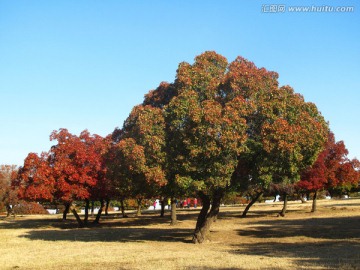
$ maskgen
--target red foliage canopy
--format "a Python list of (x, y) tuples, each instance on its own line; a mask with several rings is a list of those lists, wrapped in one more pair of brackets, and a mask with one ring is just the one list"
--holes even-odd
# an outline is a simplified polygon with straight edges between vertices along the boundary
[(330, 132), (328, 138), (325, 148), (319, 155), (313, 166), (302, 173), (301, 181), (298, 184), (299, 187), (306, 190), (313, 191), (325, 188), (326, 189), (347, 185), (356, 185), (359, 181), (360, 174), (359, 173), (360, 165), (358, 159), (349, 160), (347, 157), (348, 152), (343, 141), (335, 142), (334, 134)]

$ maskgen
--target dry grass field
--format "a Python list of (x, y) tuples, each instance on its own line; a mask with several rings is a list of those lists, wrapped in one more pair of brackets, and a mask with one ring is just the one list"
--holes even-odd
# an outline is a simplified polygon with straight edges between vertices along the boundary
[(165, 218), (158, 217), (158, 213), (148, 212), (139, 218), (131, 217), (124, 219), (113, 214), (103, 219), (98, 227), (78, 229), (72, 215), (67, 222), (61, 222), (61, 216), (23, 216), (15, 218), (0, 218), (0, 269), (164, 269), (192, 269), (196, 270), (205, 269), (360, 269), (360, 199), (349, 199), (345, 200), (319, 200), (318, 213), (310, 213), (311, 203), (290, 202), (288, 215), (283, 218), (277, 217), (282, 203), (266, 204), (256, 204), (250, 210), (248, 218), (238, 218), (244, 207), (222, 207), (219, 218), (212, 228), (211, 241), (201, 245), (191, 244), (191, 234), (195, 225), (198, 210), (187, 210), (179, 211), (179, 224), (174, 227), (169, 226), (169, 212)]

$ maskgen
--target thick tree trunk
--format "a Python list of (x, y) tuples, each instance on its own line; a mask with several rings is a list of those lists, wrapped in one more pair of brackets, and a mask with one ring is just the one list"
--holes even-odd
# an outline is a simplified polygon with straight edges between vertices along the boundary
[(108, 198), (106, 201), (105, 212), (105, 216), (108, 216), (108, 210), (110, 202), (110, 201)]
[(85, 212), (84, 221), (84, 225), (87, 225), (88, 222), (89, 210), (90, 203), (88, 199), (86, 199), (85, 202)]
[(161, 208), (160, 217), (164, 217), (165, 209), (165, 198), (162, 198), (161, 202), (160, 200)]
[(137, 207), (137, 211), (136, 216), (141, 216), (142, 212), (141, 214), (141, 207), (142, 199), (137, 199), (137, 203), (138, 203)]
[(195, 230), (194, 232), (193, 239), (192, 238), (193, 243), (202, 243), (205, 239), (203, 235), (202, 234), (201, 230), (204, 226), (206, 221), (207, 214), (210, 207), (210, 197), (202, 192), (198, 192), (200, 199), (201, 197), (202, 205), (203, 205), (198, 217)]
[(71, 204), (69, 203), (65, 203), (65, 208), (63, 212), (63, 218), (61, 219), (66, 220), (67, 218), (67, 213), (69, 212)]
[(84, 227), (84, 224), (77, 212), (75, 208), (76, 207), (70, 206), (70, 209), (73, 214), (75, 217), (77, 221), (80, 228)]
[(254, 196), (248, 205), (247, 205), (243, 212), (241, 217), (245, 218), (250, 208), (260, 197), (263, 193), (264, 192), (258, 192), (255, 196), (255, 198)]
[(283, 217), (284, 217), (286, 213), (287, 207), (287, 199), (288, 195), (286, 193), (282, 196), (284, 196), (284, 202), (283, 207), (280, 213), (278, 214)]
[(172, 198), (171, 201), (171, 221), (170, 225), (174, 226), (175, 225), (177, 224), (177, 218), (176, 207), (176, 203), (175, 198)]
[(100, 208), (93, 223), (98, 224), (100, 220), (101, 215), (105, 205), (105, 203), (103, 199), (101, 199), (100, 202)]
[(213, 194), (212, 203), (210, 211), (208, 212), (210, 205), (210, 197), (202, 193), (199, 195), (203, 202), (203, 207), (199, 214), (197, 222), (192, 241), (195, 243), (203, 243), (207, 238), (210, 231), (210, 228), (212, 224), (216, 219), (219, 212), (220, 205), (223, 194), (223, 190), (216, 190)]
[(124, 200), (122, 197), (120, 200), (121, 210), (123, 218), (127, 218), (128, 217), (125, 213)]
[(315, 190), (313, 198), (312, 208), (311, 212), (316, 212), (317, 208), (317, 196), (318, 190)]

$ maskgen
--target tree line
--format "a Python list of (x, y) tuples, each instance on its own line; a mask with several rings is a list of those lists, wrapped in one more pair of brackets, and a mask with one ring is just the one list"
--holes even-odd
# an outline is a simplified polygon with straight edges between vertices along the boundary
[[(90, 134), (86, 129), (77, 137), (64, 128), (53, 132), (49, 139), (56, 142), (49, 151), (40, 154), (30, 153), (20, 168), (12, 170), (11, 183), (19, 198), (41, 202), (56, 202), (65, 204), (64, 219), (69, 210), (73, 212), (80, 226), (85, 226), (88, 222), (89, 201), (100, 201), (101, 206), (95, 222), (99, 221), (105, 202), (111, 199), (119, 200), (122, 206), (125, 199), (132, 198), (137, 200), (140, 214), (142, 201), (147, 198), (158, 197), (171, 198), (171, 225), (176, 223), (175, 198), (191, 195), (201, 198), (202, 205), (193, 235), (193, 243), (202, 243), (208, 236), (211, 225), (218, 215), (222, 199), (228, 192), (238, 192), (252, 198), (246, 210), (262, 195), (277, 193), (283, 196), (284, 206), (280, 214), (285, 215), (288, 194), (313, 192), (315, 201), (318, 191), (326, 189), (332, 192), (340, 188), (359, 187), (359, 161), (347, 159), (347, 151), (343, 142), (336, 142), (327, 122), (313, 103), (307, 102), (289, 86), (279, 86), (277, 73), (256, 66), (240, 56), (229, 64), (226, 58), (214, 52), (210, 51), (197, 56), (193, 64), (183, 62), (179, 64), (174, 82), (163, 82), (155, 89), (146, 94), (142, 103), (134, 107), (121, 128), (117, 128), (106, 137)], [(77, 201), (85, 201), (86, 209), (83, 220), (77, 213), (73, 203)]]

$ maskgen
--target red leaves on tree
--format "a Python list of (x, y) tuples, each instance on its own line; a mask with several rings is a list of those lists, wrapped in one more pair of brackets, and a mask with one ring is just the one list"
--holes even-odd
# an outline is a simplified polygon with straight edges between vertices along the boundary
[(343, 141), (335, 142), (334, 134), (329, 132), (328, 140), (323, 151), (319, 155), (313, 166), (304, 171), (301, 177), (301, 180), (298, 184), (299, 187), (310, 191), (335, 188), (343, 186), (347, 186), (358, 185), (360, 178), (359, 170), (360, 168), (358, 159), (349, 160), (347, 157), (348, 152)]
[(40, 156), (34, 153), (29, 153), (24, 162), (24, 165), (20, 168), (16, 179), (14, 179), (13, 184), (18, 187), (19, 197), (23, 199), (38, 201), (45, 200), (52, 200), (55, 189), (55, 180), (52, 173), (52, 169), (48, 162), (48, 154), (43, 152)]
[[(34, 153), (30, 153), (24, 161), (24, 165), (20, 167), (18, 175), (13, 181), (13, 185), (18, 186), (20, 197), (29, 200), (40, 201), (44, 200), (49, 201), (55, 200), (69, 203), (75, 200), (87, 199), (92, 196), (97, 198), (104, 195), (107, 191), (104, 186), (108, 185), (105, 178), (106, 170), (103, 160), (103, 156), (107, 150), (109, 142), (98, 135), (90, 135), (88, 131), (83, 131), (80, 136), (76, 136), (70, 133), (65, 129), (61, 129), (52, 133), (49, 139), (58, 141), (56, 145), (52, 146), (48, 153), (43, 153), (39, 156)], [(97, 185), (96, 189), (93, 188)]]
[(56, 197), (62, 201), (66, 202), (70, 202), (74, 200), (85, 199), (90, 198), (91, 194), (91, 188), (94, 188), (100, 178), (104, 177), (105, 173), (100, 171), (105, 169), (101, 159), (106, 150), (106, 143), (100, 136), (96, 135), (91, 136), (87, 130), (83, 131), (79, 137), (70, 133), (65, 129), (61, 129), (58, 131), (54, 131), (49, 138), (52, 140), (57, 140), (58, 144), (52, 147), (50, 151), (50, 157), (49, 161), (53, 171), (53, 176), (56, 182)]

